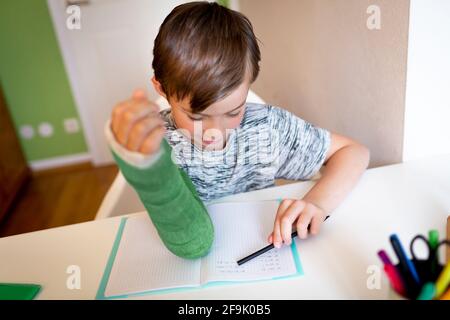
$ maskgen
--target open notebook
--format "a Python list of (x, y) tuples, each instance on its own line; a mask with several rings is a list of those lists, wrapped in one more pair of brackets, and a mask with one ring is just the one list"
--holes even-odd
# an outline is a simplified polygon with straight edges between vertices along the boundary
[(200, 259), (190, 260), (179, 258), (167, 250), (161, 241), (148, 215), (144, 213), (127, 218), (123, 218), (97, 295), (97, 299), (122, 298), (137, 295), (168, 292), (212, 285), (273, 279), (302, 275), (302, 270), (294, 240), (290, 247), (285, 246), (280, 249), (274, 249), (240, 266), (235, 262), (267, 245), (267, 237), (273, 228), (273, 224), (279, 201), (260, 201), (258, 202), (239, 202), (213, 204), (207, 207), (215, 227), (215, 237), (212, 249), (208, 255)]

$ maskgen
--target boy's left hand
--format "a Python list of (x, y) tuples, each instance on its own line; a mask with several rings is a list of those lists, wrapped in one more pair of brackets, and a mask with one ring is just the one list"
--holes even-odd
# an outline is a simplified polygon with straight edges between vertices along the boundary
[(294, 223), (298, 233), (298, 237), (302, 239), (306, 239), (308, 235), (308, 227), (310, 224), (310, 233), (315, 235), (319, 232), (321, 224), (323, 223), (327, 215), (327, 213), (323, 210), (307, 200), (289, 199), (285, 199), (280, 203), (274, 223), (274, 229), (268, 238), (269, 243), (273, 243), (276, 248), (280, 248), (283, 244), (290, 245), (292, 240), (291, 235)]

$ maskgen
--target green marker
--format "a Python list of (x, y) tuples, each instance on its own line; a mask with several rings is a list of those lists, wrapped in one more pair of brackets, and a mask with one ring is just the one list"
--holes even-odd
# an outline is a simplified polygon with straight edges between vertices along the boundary
[(429, 244), (431, 248), (431, 249), (436, 250), (437, 246), (438, 248), (439, 238), (439, 234), (437, 230), (430, 230), (429, 233)]
[(423, 285), (422, 289), (418, 297), (417, 296), (417, 300), (431, 300), (435, 297), (436, 293), (436, 289), (435, 285), (431, 282), (427, 282), (427, 283)]
[(430, 256), (429, 258), (431, 259), (430, 264), (432, 279), (434, 280), (438, 276), (437, 271), (437, 267), (439, 260), (438, 250), (437, 250), (439, 243), (439, 234), (437, 230), (430, 230), (428, 240), (430, 248)]

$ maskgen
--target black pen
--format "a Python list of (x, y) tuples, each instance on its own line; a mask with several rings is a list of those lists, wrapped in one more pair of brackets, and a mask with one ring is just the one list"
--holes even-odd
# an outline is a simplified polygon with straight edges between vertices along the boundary
[[(248, 256), (237, 261), (237, 263), (239, 266), (261, 255), (274, 248), (274, 244), (273, 243), (255, 252)], [(296, 237), (298, 235), (297, 231), (293, 231), (295, 232), (292, 232), (291, 237), (292, 239)], [(330, 216), (325, 216), (327, 217), (323, 220), (326, 221), (329, 217)], [(307, 230), (311, 229), (310, 228), (310, 225), (309, 224)]]

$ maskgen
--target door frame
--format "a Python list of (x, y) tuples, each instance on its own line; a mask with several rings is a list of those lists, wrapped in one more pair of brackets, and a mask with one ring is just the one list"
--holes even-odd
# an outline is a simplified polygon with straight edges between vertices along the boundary
[[(80, 75), (76, 62), (76, 58), (73, 53), (75, 51), (69, 39), (69, 32), (78, 32), (78, 30), (69, 30), (66, 26), (66, 22), (68, 15), (66, 12), (66, 1), (58, 0), (47, 0), (47, 4), (60, 49), (63, 61), (76, 108), (81, 121), (81, 126), (83, 130), (91, 162), (95, 165), (109, 164), (113, 161), (103, 159), (102, 154), (98, 145), (94, 130), (94, 126), (89, 114), (89, 104), (85, 98), (84, 90), (86, 90), (82, 84)], [(230, 8), (237, 11), (239, 10), (239, 0), (230, 0), (229, 3)], [(85, 155), (82, 159), (86, 160)]]
[(68, 32), (77, 32), (77, 30), (69, 30), (66, 26), (66, 21), (68, 16), (66, 13), (66, 1), (56, 0), (47, 0), (47, 4), (60, 49), (63, 61), (76, 108), (81, 121), (81, 126), (83, 130), (87, 146), (90, 159), (94, 165), (107, 164), (101, 159), (101, 155), (96, 141), (92, 122), (87, 111), (88, 107), (88, 103), (84, 98), (83, 89), (80, 85), (81, 81), (80, 75), (77, 68), (75, 56), (73, 54), (74, 50), (69, 40)]

